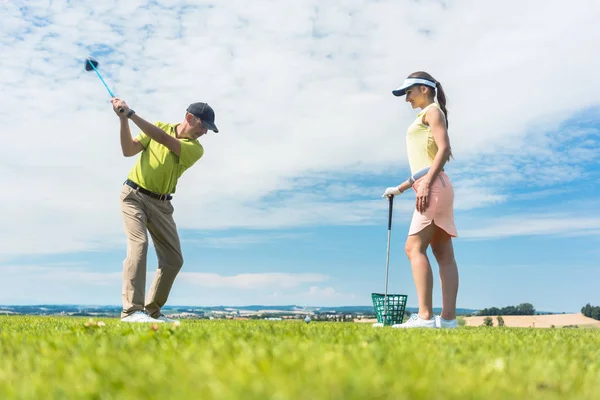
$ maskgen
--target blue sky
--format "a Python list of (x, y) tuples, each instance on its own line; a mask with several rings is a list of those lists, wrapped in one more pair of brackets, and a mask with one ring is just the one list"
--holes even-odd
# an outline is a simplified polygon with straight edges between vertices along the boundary
[[(0, 304), (120, 304), (121, 270), (126, 248), (118, 202), (120, 187), (135, 159), (120, 156), (117, 120), (104, 87), (94, 73), (83, 71), (85, 57), (93, 55), (109, 87), (147, 120), (180, 121), (189, 102), (206, 101), (214, 107), (220, 132), (201, 139), (206, 155), (182, 177), (174, 202), (176, 221), (181, 233), (185, 262), (168, 304), (205, 305), (291, 304), (306, 305), (370, 305), (370, 293), (384, 290), (387, 235), (387, 202), (380, 196), (386, 187), (403, 182), (409, 171), (403, 135), (417, 111), (390, 93), (411, 71), (427, 70), (443, 84), (448, 98), (450, 137), (455, 159), (446, 167), (456, 189), (456, 254), (460, 272), (459, 308), (478, 308), (532, 303), (538, 310), (576, 312), (588, 302), (600, 306), (600, 224), (599, 207), (600, 77), (595, 69), (600, 61), (593, 38), (600, 36), (600, 28), (592, 17), (600, 12), (600, 5), (586, 1), (586, 14), (572, 3), (415, 1), (279, 2), (255, 1), (250, 9), (241, 0), (193, 6), (177, 0), (150, 2), (0, 2), (3, 24), (0, 46), (0, 121), (4, 134), (0, 166), (6, 192), (0, 223)], [(415, 197), (408, 192), (395, 200), (390, 267), (390, 291), (409, 295), (409, 306), (417, 305), (410, 267), (403, 250)], [(434, 306), (441, 306), (437, 268), (434, 262)], [(148, 270), (153, 275), (156, 259), (151, 247)]]

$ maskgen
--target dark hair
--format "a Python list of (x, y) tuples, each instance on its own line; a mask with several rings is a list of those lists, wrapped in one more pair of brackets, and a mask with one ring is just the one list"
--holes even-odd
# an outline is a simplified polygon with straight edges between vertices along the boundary
[[(436, 83), (437, 93), (437, 97), (440, 107), (444, 114), (446, 119), (446, 127), (448, 127), (448, 112), (446, 106), (446, 97), (444, 91), (440, 82), (435, 79), (429, 74), (423, 71), (419, 71), (413, 73), (408, 76), (408, 78), (420, 78), (429, 80)], [(434, 99), (436, 95), (436, 89), (429, 86), (426, 87), (430, 89), (434, 92), (433, 93)]]

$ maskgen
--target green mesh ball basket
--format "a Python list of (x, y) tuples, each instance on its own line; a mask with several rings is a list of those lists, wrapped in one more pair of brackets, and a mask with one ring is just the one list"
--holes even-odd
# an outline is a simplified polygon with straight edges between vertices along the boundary
[(407, 295), (397, 294), (388, 294), (386, 299), (385, 294), (379, 293), (372, 293), (372, 299), (377, 321), (385, 326), (387, 326), (402, 323), (406, 307)]

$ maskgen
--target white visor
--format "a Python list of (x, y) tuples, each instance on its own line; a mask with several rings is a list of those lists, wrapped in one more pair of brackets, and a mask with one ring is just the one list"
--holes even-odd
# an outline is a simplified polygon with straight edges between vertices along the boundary
[(401, 96), (405, 95), (407, 89), (412, 86), (419, 84), (426, 85), (431, 87), (436, 88), (436, 83), (426, 79), (418, 78), (407, 78), (401, 86), (391, 92), (396, 96)]

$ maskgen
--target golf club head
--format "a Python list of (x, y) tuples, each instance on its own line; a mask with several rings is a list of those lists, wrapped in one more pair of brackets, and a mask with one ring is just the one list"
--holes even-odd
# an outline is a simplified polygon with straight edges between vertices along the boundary
[(87, 71), (91, 71), (98, 66), (99, 62), (92, 57), (88, 57), (86, 60), (85, 66), (85, 70)]

